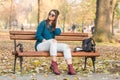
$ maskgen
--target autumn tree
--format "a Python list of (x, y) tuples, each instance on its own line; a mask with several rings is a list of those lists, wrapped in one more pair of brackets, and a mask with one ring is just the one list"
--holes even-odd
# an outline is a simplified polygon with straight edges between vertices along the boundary
[[(9, 26), (9, 29), (11, 29), (11, 25), (12, 15), (13, 11), (12, 13), (12, 4), (13, 4), (12, 0), (8, 0), (8, 1), (1, 0), (0, 3), (0, 7), (1, 11), (0, 15), (1, 19), (3, 22), (1, 23), (5, 24), (5, 27), (3, 28), (7, 29)], [(1, 15), (2, 15), (2, 16), (1, 17)], [(2, 26), (3, 26), (3, 25), (2, 24)]]
[(112, 38), (112, 33), (113, 33), (112, 29), (113, 23), (113, 15), (116, 3), (116, 0), (97, 0), (96, 5), (97, 3), (96, 10), (96, 17), (95, 21), (96, 31), (95, 36), (98, 41), (109, 41), (110, 42)]

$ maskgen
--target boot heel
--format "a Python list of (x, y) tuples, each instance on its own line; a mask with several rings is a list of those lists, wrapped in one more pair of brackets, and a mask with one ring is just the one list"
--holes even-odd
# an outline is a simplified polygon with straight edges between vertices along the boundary
[(52, 70), (51, 66), (50, 65), (50, 70)]
[(53, 73), (53, 70), (51, 66), (50, 65), (50, 69)]

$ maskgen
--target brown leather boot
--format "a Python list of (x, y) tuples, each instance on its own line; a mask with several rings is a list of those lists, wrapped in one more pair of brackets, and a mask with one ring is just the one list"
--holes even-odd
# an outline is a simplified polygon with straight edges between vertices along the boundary
[(76, 73), (74, 69), (72, 64), (69, 64), (68, 67), (68, 74), (73, 75), (77, 74)]
[(54, 61), (53, 60), (51, 65), (50, 68), (53, 72), (54, 74), (59, 75), (60, 75), (60, 71), (58, 70), (58, 66), (57, 62)]

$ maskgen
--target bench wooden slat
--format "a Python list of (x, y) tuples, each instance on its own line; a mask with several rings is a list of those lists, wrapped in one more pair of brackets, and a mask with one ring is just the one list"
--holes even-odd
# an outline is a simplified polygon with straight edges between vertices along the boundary
[[(26, 51), (22, 52), (18, 52), (18, 56), (29, 57), (49, 57), (50, 56), (48, 51), (38, 51), (40, 52), (34, 51)], [(72, 52), (72, 57), (84, 57), (85, 56), (90, 57), (94, 56), (99, 57), (100, 55), (101, 54), (97, 52), (93, 53), (95, 52)], [(57, 56), (59, 57), (63, 57), (63, 53), (62, 52), (58, 52)]]
[(35, 35), (35, 31), (9, 31), (10, 35)]
[[(55, 39), (62, 41), (80, 41), (87, 38), (88, 37), (83, 37), (79, 36), (81, 37), (77, 36), (56, 36)], [(16, 39), (14, 40), (36, 40), (35, 37), (35, 35), (10, 35), (10, 39), (12, 40)]]
[(10, 39), (12, 40), (16, 39), (14, 40), (35, 40), (35, 35), (10, 35)]
[(89, 37), (80, 37), (76, 36), (78, 37), (74, 36), (56, 36), (55, 39), (57, 39), (59, 41), (81, 41), (87, 38)]
[(88, 37), (88, 33), (69, 33), (65, 32), (60, 35), (61, 36), (79, 36), (84, 37)]
[[(10, 33), (9, 31), (10, 35), (35, 35), (36, 31), (10, 31)], [(88, 33), (70, 33), (64, 32), (66, 33), (63, 33), (59, 36), (75, 36), (88, 37)]]

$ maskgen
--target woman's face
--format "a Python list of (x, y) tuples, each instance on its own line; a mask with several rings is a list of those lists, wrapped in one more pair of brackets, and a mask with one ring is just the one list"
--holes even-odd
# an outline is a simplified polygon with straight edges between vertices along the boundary
[(56, 16), (55, 12), (51, 11), (49, 14), (49, 20), (54, 21)]

